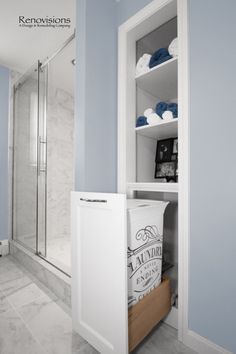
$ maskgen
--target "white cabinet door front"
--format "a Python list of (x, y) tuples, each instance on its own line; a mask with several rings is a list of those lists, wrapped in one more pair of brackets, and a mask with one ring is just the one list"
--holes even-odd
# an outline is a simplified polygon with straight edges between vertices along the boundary
[(126, 253), (127, 249), (126, 228), (126, 196), (122, 194), (112, 194), (80, 192), (72, 192), (72, 310), (73, 326), (76, 331), (102, 354), (128, 354), (128, 316), (127, 293), (127, 266)]

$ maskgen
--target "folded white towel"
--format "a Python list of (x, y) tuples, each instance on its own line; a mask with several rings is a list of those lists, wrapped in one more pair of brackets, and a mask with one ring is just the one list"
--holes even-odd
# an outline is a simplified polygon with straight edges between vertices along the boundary
[(153, 109), (151, 108), (149, 108), (145, 110), (143, 115), (148, 118), (149, 115), (153, 113), (155, 113)]
[(160, 116), (156, 114), (152, 108), (149, 108), (145, 110), (143, 115), (147, 118), (147, 121), (149, 125), (154, 125), (164, 120), (160, 117)]
[(151, 55), (146, 53), (138, 60), (136, 67), (136, 76), (140, 75), (150, 70), (149, 66), (150, 58), (151, 60)]
[(173, 115), (172, 111), (168, 111), (168, 110), (164, 112), (163, 111), (162, 117), (164, 121), (169, 121), (173, 120)]
[(177, 38), (173, 39), (168, 48), (169, 54), (173, 56), (173, 57), (177, 57), (178, 55), (178, 38), (176, 37)]
[(147, 120), (148, 124), (151, 125), (157, 125), (155, 124), (162, 122), (160, 121), (164, 121), (163, 120), (160, 116), (155, 113), (152, 113), (148, 115)]

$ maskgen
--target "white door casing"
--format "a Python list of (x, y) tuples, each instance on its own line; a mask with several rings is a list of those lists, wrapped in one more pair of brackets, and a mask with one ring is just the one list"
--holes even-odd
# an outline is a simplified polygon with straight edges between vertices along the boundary
[(178, 66), (178, 102), (180, 118), (178, 124), (179, 150), (179, 179), (178, 200), (179, 206), (178, 225), (178, 293), (179, 297), (178, 316), (178, 340), (184, 341), (188, 331), (188, 262), (189, 218), (189, 107), (188, 46), (188, 31), (187, 0), (154, 0), (119, 27), (118, 48), (118, 166), (118, 192), (125, 192), (136, 178), (132, 173), (136, 172), (135, 157), (136, 142), (135, 137), (130, 130), (134, 131), (134, 120), (136, 116), (136, 88), (135, 75), (136, 53), (136, 41), (143, 37), (177, 15), (178, 19), (178, 43), (179, 47)]

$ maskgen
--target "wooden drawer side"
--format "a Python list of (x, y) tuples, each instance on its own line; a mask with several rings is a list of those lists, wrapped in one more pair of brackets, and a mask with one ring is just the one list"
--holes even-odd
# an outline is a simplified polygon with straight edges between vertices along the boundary
[(157, 288), (153, 290), (147, 295), (138, 303), (130, 308), (128, 317), (129, 321), (129, 351), (131, 352), (151, 331), (169, 312), (171, 309), (171, 298), (170, 281), (166, 277), (162, 282)]

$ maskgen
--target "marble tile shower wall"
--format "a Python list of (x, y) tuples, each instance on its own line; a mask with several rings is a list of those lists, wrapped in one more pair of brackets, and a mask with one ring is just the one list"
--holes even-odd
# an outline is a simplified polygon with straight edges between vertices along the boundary
[[(48, 103), (47, 128), (47, 235), (49, 243), (56, 238), (64, 238), (69, 239), (70, 235), (70, 193), (74, 188), (74, 98), (67, 92), (59, 88), (54, 88), (49, 86)], [(50, 254), (50, 246), (49, 248), (49, 256)]]
[(33, 78), (29, 78), (17, 91), (15, 103), (15, 123), (14, 130), (15, 134), (14, 169), (14, 220), (15, 238), (19, 240), (30, 247), (35, 248), (36, 204), (37, 167), (35, 161), (32, 161), (31, 146), (32, 141), (30, 140), (32, 126), (31, 111), (31, 100), (32, 94), (37, 94), (37, 81)]

